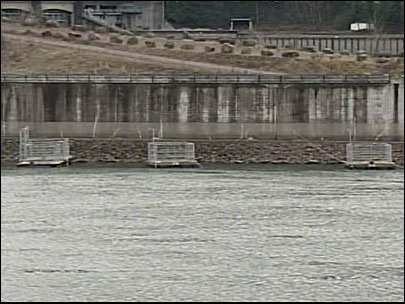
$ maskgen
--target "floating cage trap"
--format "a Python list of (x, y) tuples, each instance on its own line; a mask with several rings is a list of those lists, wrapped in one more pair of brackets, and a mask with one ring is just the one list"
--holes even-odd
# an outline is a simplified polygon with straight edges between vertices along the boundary
[(362, 143), (350, 143), (346, 145), (346, 167), (352, 169), (395, 169), (395, 164), (392, 159), (392, 145), (385, 143), (371, 143), (366, 142)]
[(195, 147), (194, 143), (182, 142), (149, 142), (148, 145), (148, 157), (147, 164), (151, 166), (160, 168), (165, 167), (195, 167), (199, 166), (197, 161), (195, 158)]
[(19, 160), (18, 166), (53, 166), (68, 165), (71, 158), (70, 154), (69, 139), (64, 138), (58, 139), (31, 139), (29, 133), (29, 128), (27, 127), (20, 130)]

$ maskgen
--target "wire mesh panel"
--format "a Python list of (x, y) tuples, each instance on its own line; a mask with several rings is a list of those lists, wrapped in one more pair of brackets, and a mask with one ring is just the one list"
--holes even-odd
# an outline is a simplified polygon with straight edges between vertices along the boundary
[(350, 143), (346, 145), (346, 158), (348, 163), (365, 162), (375, 162), (377, 161), (391, 163), (392, 161), (392, 145), (385, 143)]
[(22, 162), (36, 162), (34, 161), (43, 162), (68, 161), (70, 157), (70, 152), (69, 139), (31, 139), (29, 136), (29, 131), (28, 126), (20, 131), (19, 161)]
[(37, 140), (31, 139), (26, 142), (20, 150), (22, 152), (20, 155), (20, 161), (39, 160), (50, 160), (48, 161), (64, 160), (68, 159), (70, 154), (69, 141), (68, 139), (54, 139), (56, 140), (49, 139), (45, 139)]
[(194, 143), (180, 142), (149, 142), (148, 145), (148, 162), (174, 161), (195, 161), (195, 148)]

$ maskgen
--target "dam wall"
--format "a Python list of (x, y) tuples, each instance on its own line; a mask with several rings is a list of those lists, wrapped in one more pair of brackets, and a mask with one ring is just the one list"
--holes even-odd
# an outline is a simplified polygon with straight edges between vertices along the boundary
[(86, 76), (79, 77), (2, 76), (1, 89), (1, 137), (17, 137), (20, 129), (29, 125), (33, 137), (112, 138), (145, 139), (154, 137), (173, 139), (240, 139), (287, 140), (300, 138), (322, 140), (385, 140), (404, 141), (404, 78), (391, 79), (387, 77), (365, 77), (299, 76), (295, 77), (257, 76), (224, 76), (199, 78), (195, 77), (110, 77)]

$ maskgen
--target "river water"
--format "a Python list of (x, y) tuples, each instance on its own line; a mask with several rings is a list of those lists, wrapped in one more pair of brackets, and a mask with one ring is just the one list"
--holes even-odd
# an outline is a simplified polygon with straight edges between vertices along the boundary
[(201, 169), (155, 169), (120, 166), (19, 169), (3, 166), (1, 173), (1, 301), (404, 301), (404, 174), (403, 170), (385, 171), (347, 171), (339, 167), (249, 166), (207, 166)]

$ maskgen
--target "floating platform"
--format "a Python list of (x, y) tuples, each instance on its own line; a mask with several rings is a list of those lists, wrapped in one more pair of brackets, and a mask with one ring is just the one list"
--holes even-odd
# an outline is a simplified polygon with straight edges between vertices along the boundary
[(345, 167), (349, 169), (366, 170), (394, 170), (396, 166), (394, 162), (379, 161), (371, 162), (363, 161), (365, 162), (356, 162), (346, 163)]
[(70, 162), (70, 158), (69, 160), (25, 160), (21, 161), (16, 165), (19, 167), (42, 166), (40, 167), (56, 167), (69, 166)]
[(187, 160), (167, 160), (165, 161), (147, 161), (146, 164), (152, 167), (159, 168), (172, 168), (176, 167), (181, 168), (193, 168), (200, 167), (200, 165), (197, 161)]

